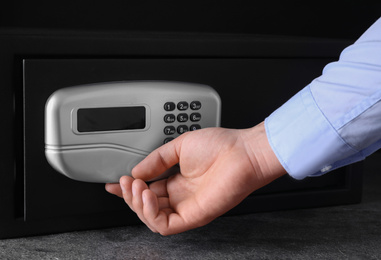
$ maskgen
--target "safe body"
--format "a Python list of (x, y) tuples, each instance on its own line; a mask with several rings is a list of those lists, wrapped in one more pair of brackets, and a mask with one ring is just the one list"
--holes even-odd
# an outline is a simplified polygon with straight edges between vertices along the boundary
[[(150, 33), (144, 34), (83, 32), (41, 31), (18, 30), (0, 32), (0, 69), (0, 80), (2, 91), (0, 104), (3, 114), (1, 163), (0, 188), (0, 239), (14, 237), (80, 230), (105, 228), (140, 223), (135, 213), (128, 208), (123, 200), (106, 192), (103, 183), (93, 183), (76, 181), (56, 172), (45, 158), (45, 103), (55, 91), (72, 86), (102, 82), (154, 80), (181, 82), (195, 82), (211, 86), (217, 91), (223, 102), (221, 113), (221, 127), (238, 129), (248, 128), (257, 124), (313, 79), (320, 75), (323, 67), (331, 61), (337, 60), (337, 56), (350, 42), (345, 40), (245, 35), (186, 34), (178, 33), (170, 34)], [(339, 169), (319, 178), (308, 178), (297, 182), (286, 175), (252, 194), (227, 214), (239, 214), (306, 207), (317, 207), (360, 202), (361, 196), (362, 167), (358, 164)]]

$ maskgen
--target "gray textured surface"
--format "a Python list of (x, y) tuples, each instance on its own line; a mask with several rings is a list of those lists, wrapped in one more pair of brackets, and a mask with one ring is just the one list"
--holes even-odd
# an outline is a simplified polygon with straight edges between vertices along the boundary
[(295, 210), (252, 214), (243, 216), (223, 217), (204, 227), (178, 235), (166, 237), (151, 233), (148, 229), (141, 225), (110, 229), (81, 232), (76, 232), (45, 236), (14, 239), (0, 240), (0, 259), (381, 259), (381, 155), (377, 155), (367, 159), (363, 202), (361, 204), (312, 209)]

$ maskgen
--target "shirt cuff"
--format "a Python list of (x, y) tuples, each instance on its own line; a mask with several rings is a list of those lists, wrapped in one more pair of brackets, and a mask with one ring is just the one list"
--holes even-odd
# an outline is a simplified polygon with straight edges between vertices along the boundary
[(314, 99), (309, 86), (307, 86), (269, 116), (265, 121), (265, 126), (268, 139), (271, 146), (278, 159), (287, 172), (295, 179), (302, 179), (308, 176), (316, 176), (324, 174), (338, 167), (338, 162), (353, 156), (358, 160), (359, 152), (354, 149), (344, 141), (320, 110)]

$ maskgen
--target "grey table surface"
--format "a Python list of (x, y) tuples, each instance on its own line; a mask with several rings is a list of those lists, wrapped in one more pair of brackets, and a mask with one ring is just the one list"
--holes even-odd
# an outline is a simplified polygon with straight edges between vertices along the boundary
[(238, 216), (221, 217), (204, 227), (173, 236), (165, 237), (152, 233), (143, 225), (130, 226), (118, 228), (67, 233), (34, 237), (0, 240), (0, 259), (381, 259), (381, 154), (377, 153), (366, 160), (365, 165), (364, 188), (363, 202), (359, 204), (309, 209), (290, 210), (260, 213)]

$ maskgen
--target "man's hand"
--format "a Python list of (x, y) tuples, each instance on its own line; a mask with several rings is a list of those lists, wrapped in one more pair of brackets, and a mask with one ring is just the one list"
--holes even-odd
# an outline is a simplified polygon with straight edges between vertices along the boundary
[[(209, 128), (186, 133), (155, 150), (133, 169), (132, 174), (134, 178), (125, 176), (120, 179), (120, 184), (106, 184), (106, 191), (124, 198), (125, 202), (152, 231), (165, 235), (175, 234), (204, 225), (233, 208), (254, 191), (286, 173), (273, 152), (267, 140), (263, 122), (254, 128), (242, 130), (235, 130), (219, 128)], [(159, 175), (178, 163), (180, 167), (180, 172), (166, 179), (153, 182), (149, 186), (144, 182)]]

